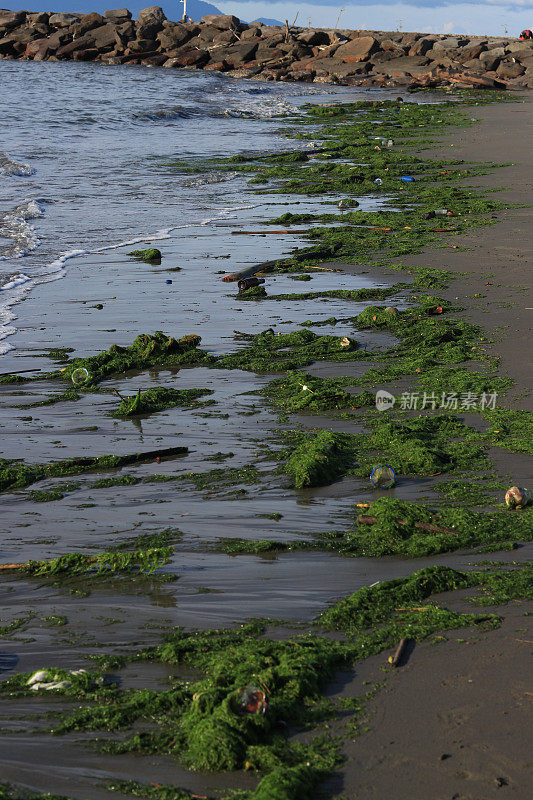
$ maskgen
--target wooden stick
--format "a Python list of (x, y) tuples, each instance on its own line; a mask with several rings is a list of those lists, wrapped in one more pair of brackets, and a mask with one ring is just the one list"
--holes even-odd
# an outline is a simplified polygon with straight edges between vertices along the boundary
[[(458, 530), (441, 527), (431, 523), (415, 522), (414, 525), (415, 527), (426, 531), (439, 533), (456, 534), (460, 532)], [(375, 516), (367, 515), (360, 515), (357, 519), (357, 523), (365, 525), (373, 525), (377, 523), (377, 520)], [(404, 525), (408, 524), (406, 520), (396, 519), (395, 521), (399, 524)]]
[(401, 639), (393, 657), (388, 659), (390, 664), (393, 668), (397, 667), (403, 655), (406, 646), (409, 640), (409, 639), (405, 637)]

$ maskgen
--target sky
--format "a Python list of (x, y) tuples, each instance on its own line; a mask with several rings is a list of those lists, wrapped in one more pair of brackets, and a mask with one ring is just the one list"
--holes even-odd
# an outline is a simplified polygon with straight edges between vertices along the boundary
[[(262, 17), (293, 21), (297, 15), (296, 24), (304, 26), (331, 27), (378, 30), (395, 30), (504, 36), (518, 36), (522, 28), (533, 28), (533, 0), (473, 0), (459, 3), (452, 0), (412, 0), (408, 2), (395, 2), (391, 0), (377, 0), (373, 2), (345, 3), (341, 0), (313, 0), (304, 3), (291, 1), (287, 3), (270, 0), (211, 0), (223, 13), (233, 13), (244, 21)], [(102, 13), (110, 4), (104, 0), (28, 0), (15, 3), (2, 0), (11, 9), (42, 10), (67, 11), (98, 11)], [(162, 4), (169, 18), (177, 19), (181, 17), (183, 5), (167, 0)], [(149, 4), (150, 0), (146, 4), (137, 2), (126, 4), (136, 17), (139, 9)], [(172, 13), (173, 6), (177, 12)]]

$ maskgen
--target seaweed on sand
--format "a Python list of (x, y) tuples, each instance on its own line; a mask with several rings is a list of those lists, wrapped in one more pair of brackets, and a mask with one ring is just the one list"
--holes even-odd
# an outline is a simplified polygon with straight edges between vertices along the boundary
[(193, 334), (177, 339), (158, 330), (153, 334), (142, 334), (136, 337), (132, 345), (125, 347), (114, 344), (109, 349), (94, 356), (71, 359), (62, 372), (54, 373), (56, 377), (71, 379), (76, 370), (86, 370), (88, 375), (83, 383), (83, 388), (91, 388), (111, 374), (119, 374), (132, 370), (145, 370), (152, 367), (172, 367), (204, 365), (211, 365), (214, 359), (198, 347), (202, 338)]
[(515, 513), (507, 511), (476, 512), (460, 507), (433, 509), (426, 505), (384, 497), (373, 502), (362, 516), (362, 520), (375, 520), (372, 524), (360, 523), (345, 534), (343, 545), (345, 551), (358, 556), (377, 557), (392, 555), (414, 558), (461, 549), (479, 548), (495, 550), (512, 547), (515, 542), (531, 540), (533, 532), (533, 513), (530, 509)]
[(219, 368), (248, 370), (260, 373), (290, 370), (307, 365), (319, 360), (338, 361), (348, 361), (353, 359), (358, 346), (354, 340), (347, 337), (333, 336), (320, 336), (305, 328), (288, 334), (277, 334), (270, 328), (258, 334), (240, 334), (249, 344), (235, 353), (219, 358), (215, 366)]
[[(465, 572), (442, 566), (433, 566), (416, 571), (407, 577), (383, 581), (373, 586), (364, 587), (333, 605), (319, 616), (318, 623), (328, 629), (355, 633), (370, 629), (393, 618), (401, 619), (402, 613), (419, 611), (423, 614), (428, 612), (416, 608), (420, 603), (436, 594), (478, 586), (483, 595), (474, 599), (475, 603), (488, 605), (507, 602), (512, 599), (533, 599), (533, 566), (527, 565), (504, 572), (492, 572), (481, 570)], [(428, 605), (426, 610), (431, 612), (432, 606)]]
[(186, 389), (180, 390), (164, 387), (155, 387), (143, 392), (139, 389), (136, 395), (121, 398), (120, 406), (111, 414), (117, 417), (126, 417), (144, 414), (149, 414), (178, 406), (183, 407), (195, 407), (197, 398), (207, 394), (213, 394), (213, 390), (205, 389)]
[(167, 546), (125, 551), (109, 550), (92, 555), (81, 553), (69, 553), (50, 560), (30, 561), (19, 564), (2, 565), (2, 570), (15, 571), (34, 577), (75, 576), (90, 574), (98, 576), (111, 575), (118, 573), (152, 574), (157, 568), (166, 564), (172, 556), (173, 547)]
[(0, 492), (24, 488), (46, 478), (79, 475), (84, 473), (116, 468), (133, 464), (139, 464), (148, 461), (154, 461), (157, 456), (172, 456), (185, 455), (189, 450), (185, 447), (175, 447), (142, 453), (127, 454), (121, 456), (107, 455), (96, 457), (79, 457), (42, 464), (27, 464), (12, 460), (0, 459)]
[(351, 436), (324, 430), (294, 436), (295, 441), (280, 469), (284, 473), (291, 476), (294, 486), (298, 489), (329, 484), (345, 474), (354, 463), (355, 457)]

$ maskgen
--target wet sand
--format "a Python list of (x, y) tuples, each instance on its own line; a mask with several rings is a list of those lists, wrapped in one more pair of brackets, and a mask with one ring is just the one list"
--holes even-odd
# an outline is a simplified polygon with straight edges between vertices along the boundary
[[(533, 724), (531, 673), (533, 634), (530, 616), (523, 616), (532, 603), (515, 602), (503, 607), (488, 609), (503, 616), (502, 628), (484, 634), (464, 629), (446, 634), (447, 641), (436, 646), (426, 643), (416, 647), (407, 665), (388, 674), (384, 689), (369, 706), (369, 731), (346, 745), (347, 764), (330, 784), (332, 791), (353, 800), (405, 800), (485, 800), (506, 796), (524, 800), (532, 794), (530, 739), (527, 733)], [(439, 249), (408, 258), (410, 263), (463, 272), (445, 294), (467, 309), (461, 315), (481, 326), (492, 340), (488, 350), (500, 358), (499, 374), (511, 376), (517, 383), (501, 405), (532, 410), (533, 362), (532, 356), (533, 296), (531, 283), (533, 207), (501, 210), (495, 226), (459, 236), (454, 242), (467, 250)], [(475, 108), (472, 114), (480, 124), (442, 139), (442, 145), (423, 154), (483, 161), (516, 162), (487, 176), (470, 179), (467, 184), (506, 189), (496, 196), (505, 203), (533, 204), (533, 183), (530, 146), (533, 117), (533, 104), (527, 97), (522, 104)], [(357, 696), (369, 688), (362, 683), (382, 680), (386, 659), (378, 655), (357, 666), (357, 676), (343, 686), (342, 696)], [(533, 474), (531, 459), (499, 452), (498, 471), (521, 476), (523, 484), (532, 486)], [(472, 607), (460, 600), (473, 592), (461, 592), (439, 597), (447, 608), (472, 611)]]
[[(441, 563), (461, 568), (488, 557), (460, 553), (431, 559), (348, 559), (325, 553), (283, 553), (276, 557), (230, 556), (208, 549), (222, 536), (290, 541), (330, 528), (346, 528), (356, 500), (369, 499), (368, 484), (350, 479), (319, 489), (296, 492), (278, 477), (210, 493), (181, 482), (93, 488), (98, 474), (71, 478), (81, 487), (56, 502), (31, 503), (26, 490), (2, 495), (0, 556), (2, 561), (52, 557), (71, 550), (99, 551), (136, 534), (172, 527), (184, 532), (164, 572), (178, 573), (176, 583), (108, 581), (85, 598), (32, 580), (2, 580), (3, 623), (37, 610), (27, 627), (1, 642), (2, 654), (15, 655), (22, 671), (55, 664), (73, 668), (87, 664), (87, 654), (156, 642), (166, 628), (179, 625), (202, 628), (242, 621), (243, 617), (273, 617), (308, 624), (328, 603), (374, 581), (406, 575), (428, 564)], [(6, 356), (5, 370), (50, 366), (50, 361), (37, 355), (54, 346), (73, 346), (75, 355), (93, 354), (115, 342), (128, 345), (138, 333), (158, 329), (178, 335), (200, 332), (203, 346), (214, 354), (234, 350), (233, 331), (290, 330), (305, 319), (354, 316), (367, 304), (338, 301), (237, 303), (235, 286), (222, 284), (218, 272), (280, 256), (302, 242), (296, 236), (235, 237), (223, 226), (193, 236), (180, 234), (163, 243), (164, 265), (155, 268), (129, 260), (124, 252), (80, 258), (70, 266), (63, 279), (44, 286), (38, 298), (27, 299), (18, 321), (17, 350)], [(79, 455), (119, 454), (179, 445), (190, 447), (186, 457), (124, 470), (138, 478), (254, 463), (263, 471), (273, 466), (260, 453), (267, 434), (278, 429), (277, 415), (253, 392), (265, 385), (270, 376), (196, 368), (138, 374), (104, 382), (103, 388), (129, 392), (154, 385), (213, 388), (216, 405), (194, 410), (171, 409), (135, 423), (106, 416), (118, 403), (112, 394), (86, 395), (81, 401), (31, 409), (13, 408), (59, 391), (53, 381), (0, 388), (1, 455), (36, 462)], [(363, 798), (452, 798), (454, 794), (432, 774), (432, 706), (417, 701), (448, 680), (460, 705), (458, 666), (464, 650), (453, 635), (447, 645), (417, 648), (410, 663), (425, 653), (415, 681), (407, 669), (396, 672), (376, 704), (376, 726), (347, 750), (349, 761), (330, 786), (333, 795)], [(203, 792), (219, 787), (250, 787), (256, 780), (245, 774), (209, 777), (190, 774), (166, 759), (97, 756), (73, 738), (31, 737), (20, 732), (3, 732), (2, 777), (38, 790), (63, 792), (77, 798), (121, 797), (104, 791), (101, 782), (114, 776), (165, 781)], [(530, 208), (501, 212), (499, 225), (461, 237), (468, 251), (440, 249), (410, 258), (410, 262), (471, 272), (469, 277), (453, 283), (449, 295), (468, 307), (467, 317), (487, 327), (520, 326), (520, 336), (527, 334), (525, 291), (518, 294), (520, 307), (507, 305), (517, 301), (516, 282), (525, 283), (526, 231)], [(443, 143), (476, 160), (502, 159), (493, 153), (492, 132), (500, 139), (513, 113), (517, 117), (513, 157), (522, 162), (475, 181), (492, 187), (513, 184), (512, 202), (528, 202), (527, 132), (533, 105), (476, 108), (482, 126), (451, 134)], [(285, 275), (269, 279), (269, 293), (383, 285), (397, 281), (399, 274), (361, 275), (354, 266), (298, 284)], [(342, 680), (344, 693), (360, 694), (364, 680), (379, 679), (384, 657), (358, 665), (355, 676)], [(531, 368), (517, 361), (514, 342), (494, 345), (503, 355), (501, 369), (523, 386)], [(499, 641), (520, 664), (524, 652), (506, 627), (486, 635), (487, 648)], [(430, 482), (401, 480), (393, 493), (409, 500), (433, 495)], [(500, 465), (511, 474), (531, 480), (530, 460), (509, 453)], [(475, 751), (488, 761), (501, 736), (517, 736), (491, 719), (490, 742)], [(273, 209), (238, 212), (234, 229), (255, 228)], [(319, 365), (308, 368), (315, 375), (357, 374), (361, 364)], [(401, 709), (405, 727), (390, 737), (386, 700)], [(496, 274), (487, 300), (470, 299), (483, 275)], [(493, 560), (531, 559), (531, 545), (512, 553), (490, 554)], [(467, 650), (475, 676), (481, 672), (485, 650)], [(360, 777), (375, 750), (384, 758), (363, 783)], [(69, 622), (60, 635), (43, 618), (64, 614)], [(489, 688), (499, 692), (508, 662), (502, 660)], [(165, 673), (137, 676), (145, 684), (164, 685)], [(2, 725), (11, 726), (16, 704), (4, 704)], [(319, 417), (301, 416), (291, 420), (307, 427), (323, 424)], [(205, 459), (218, 451), (235, 453), (220, 465)], [(387, 766), (389, 739), (395, 741), (395, 772)], [(324, 427), (354, 431), (350, 423), (327, 420)], [(504, 250), (517, 272), (500, 269)], [(485, 797), (476, 783), (475, 794), (457, 794), (463, 800)], [(420, 779), (412, 774), (419, 762), (429, 765)], [(337, 325), (331, 332), (350, 336), (352, 327)], [(385, 343), (369, 336), (361, 345), (371, 347)], [(284, 515), (278, 522), (260, 516), (275, 511)], [(478, 696), (479, 710), (488, 701), (482, 685)], [(38, 483), (39, 490), (65, 481), (57, 479)], [(474, 737), (477, 710), (464, 740)], [(425, 736), (415, 732), (423, 714)], [(445, 725), (453, 728), (453, 708)], [(247, 493), (231, 496), (235, 488)]]

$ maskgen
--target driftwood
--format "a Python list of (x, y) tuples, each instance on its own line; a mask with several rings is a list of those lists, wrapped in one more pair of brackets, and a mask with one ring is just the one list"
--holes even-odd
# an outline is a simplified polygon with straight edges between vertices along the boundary
[(389, 658), (389, 664), (394, 668), (398, 666), (401, 661), (404, 652), (407, 645), (410, 640), (405, 637), (401, 639), (393, 657)]
[[(415, 522), (414, 527), (430, 532), (453, 534), (457, 534), (459, 531), (442, 527), (431, 523)], [(377, 523), (377, 520), (375, 516), (367, 515), (360, 515), (357, 519), (357, 523), (364, 525), (373, 525)], [(406, 525), (409, 523), (405, 520), (397, 519), (396, 522), (402, 525)]]

